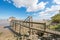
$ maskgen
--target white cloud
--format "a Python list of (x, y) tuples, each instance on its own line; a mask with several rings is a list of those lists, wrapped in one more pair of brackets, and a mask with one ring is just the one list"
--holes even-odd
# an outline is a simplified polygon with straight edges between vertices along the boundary
[(4, 1), (8, 1), (8, 3), (12, 3), (11, 2), (10, 0), (2, 0)]
[[(26, 7), (28, 9), (26, 10), (27, 12), (34, 12), (39, 10), (43, 10), (45, 7), (46, 4), (47, 4), (48, 2), (40, 2), (40, 3), (38, 3), (38, 0), (12, 0), (14, 6), (15, 5), (16, 7), (21, 8), (21, 7)], [(38, 3), (38, 4), (37, 4)]]
[[(60, 0), (53, 0), (54, 3), (56, 3), (56, 5), (52, 5), (51, 8), (49, 8), (48, 7), (46, 8), (46, 6), (45, 5), (47, 5), (48, 2), (40, 2), (40, 3), (38, 3), (38, 0), (12, 0), (14, 6), (16, 6), (17, 8), (25, 7), (27, 10), (26, 10), (27, 12), (35, 12), (41, 10), (47, 9), (45, 11), (42, 11), (33, 15), (37, 15), (40, 16), (40, 18), (46, 19), (47, 18), (47, 19), (50, 19), (51, 17), (57, 14), (58, 12), (57, 10), (60, 10)], [(9, 2), (9, 1), (8, 1)], [(38, 3), (38, 4), (37, 3)]]
[(60, 5), (55, 5), (51, 6), (51, 8), (46, 8), (46, 10), (38, 13), (40, 17), (41, 18), (45, 19), (49, 19), (53, 16), (57, 14), (59, 11), (57, 10), (60, 10)]
[(57, 4), (60, 4), (60, 0), (54, 0), (53, 2)]
[(38, 11), (39, 10), (43, 10), (44, 9), (46, 4), (48, 3), (46, 2), (47, 3), (41, 2), (37, 5), (38, 4), (30, 6), (27, 10), (29, 12)]

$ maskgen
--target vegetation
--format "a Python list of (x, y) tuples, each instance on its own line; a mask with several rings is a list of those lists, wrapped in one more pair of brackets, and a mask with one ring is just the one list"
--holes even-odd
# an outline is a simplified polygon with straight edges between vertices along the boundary
[(60, 13), (52, 17), (52, 22), (56, 23), (60, 23)]
[(50, 25), (50, 29), (51, 29), (55, 30), (60, 31), (60, 24), (56, 24), (58, 25)]
[(0, 37), (2, 34), (2, 32), (0, 32)]
[(51, 24), (53, 25), (50, 25), (50, 29), (56, 30), (60, 31), (59, 28), (60, 30), (60, 13), (57, 14), (50, 19), (52, 19), (52, 23)]

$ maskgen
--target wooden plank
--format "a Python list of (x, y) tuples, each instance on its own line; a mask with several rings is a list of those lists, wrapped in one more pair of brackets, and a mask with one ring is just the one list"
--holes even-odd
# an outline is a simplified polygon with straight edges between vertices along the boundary
[(19, 20), (13, 20), (16, 22), (20, 22), (27, 23), (38, 24), (42, 24), (43, 25), (47, 23), (45, 23), (35, 22), (31, 22)]
[[(30, 29), (40, 31), (52, 34), (60, 35), (60, 32), (51, 30), (49, 29), (45, 29), (47, 30), (42, 29), (32, 28), (30, 26)], [(22, 25), (20, 25), (24, 27), (29, 28), (28, 26)]]
[(44, 30), (42, 29), (32, 28), (22, 24), (21, 24), (17, 22), (28, 23), (36, 24), (40, 24), (45, 25), (46, 28), (46, 24), (47, 23), (43, 23), (35, 22), (30, 22), (26, 21), (14, 20), (14, 22), (24, 27), (34, 30), (41, 31), (47, 33), (53, 34), (60, 35), (60, 32), (51, 30), (49, 29)]

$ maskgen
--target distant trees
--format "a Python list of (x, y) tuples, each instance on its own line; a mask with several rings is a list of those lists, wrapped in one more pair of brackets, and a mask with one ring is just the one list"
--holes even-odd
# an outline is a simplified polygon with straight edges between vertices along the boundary
[(52, 17), (52, 22), (56, 23), (60, 23), (60, 13)]
[(50, 29), (54, 29), (60, 31), (60, 13), (57, 14), (51, 18), (52, 20), (51, 19), (52, 23), (51, 24), (53, 25), (50, 25)]

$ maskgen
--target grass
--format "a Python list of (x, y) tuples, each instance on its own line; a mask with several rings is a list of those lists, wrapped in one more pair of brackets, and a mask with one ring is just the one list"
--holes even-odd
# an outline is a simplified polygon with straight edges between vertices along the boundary
[(57, 25), (50, 25), (50, 29), (54, 29), (57, 28)]
[(60, 24), (56, 24), (58, 25), (50, 25), (50, 29), (57, 30), (59, 30), (60, 32), (59, 28), (60, 30)]
[(0, 37), (2, 34), (2, 32), (0, 32)]

